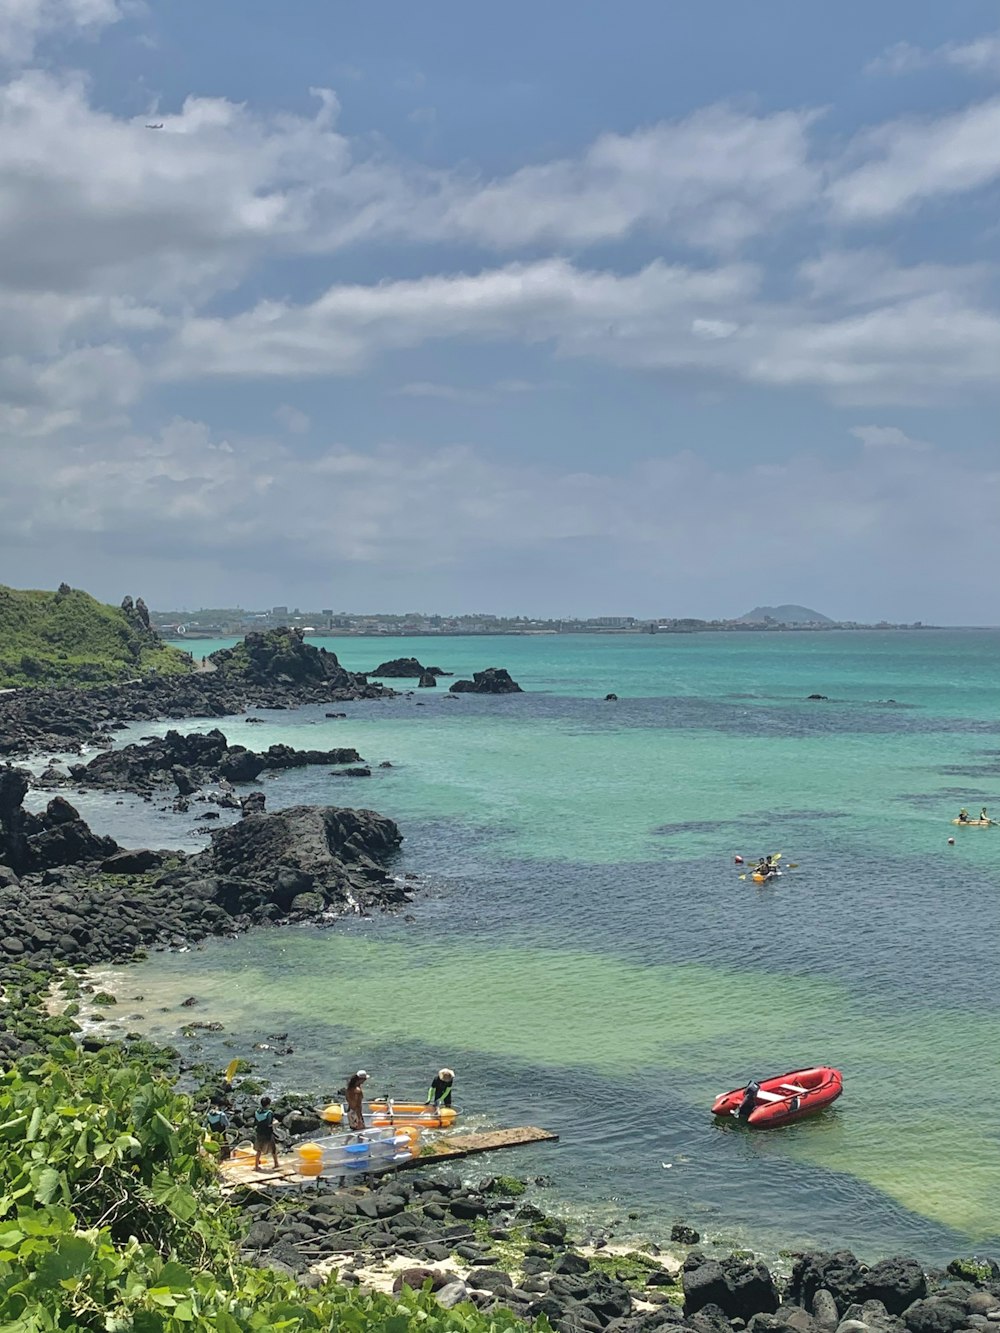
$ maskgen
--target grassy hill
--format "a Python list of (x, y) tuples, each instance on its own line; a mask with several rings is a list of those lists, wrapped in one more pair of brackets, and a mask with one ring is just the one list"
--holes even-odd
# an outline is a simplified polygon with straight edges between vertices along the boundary
[(161, 674), (189, 672), (192, 665), (184, 653), (166, 645), (148, 625), (148, 617), (141, 599), (135, 604), (127, 597), (120, 608), (102, 604), (84, 592), (62, 585), (56, 592), (14, 589), (0, 584), (0, 689), (12, 686), (95, 683), (134, 678), (154, 672)]

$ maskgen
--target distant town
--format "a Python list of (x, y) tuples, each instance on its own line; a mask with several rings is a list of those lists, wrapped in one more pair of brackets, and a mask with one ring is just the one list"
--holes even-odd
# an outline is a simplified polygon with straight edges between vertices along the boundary
[(759, 607), (738, 618), (709, 620), (684, 617), (645, 618), (630, 616), (549, 619), (497, 616), (484, 613), (457, 615), (362, 613), (330, 610), (303, 610), (298, 607), (274, 606), (267, 610), (207, 609), (196, 611), (153, 611), (151, 617), (153, 625), (165, 638), (217, 638), (243, 635), (251, 631), (285, 626), (296, 627), (309, 636), (430, 636), (600, 634), (667, 634), (736, 631), (807, 632), (868, 629), (903, 630), (930, 628), (921, 623), (899, 624), (884, 621), (873, 624), (838, 621), (798, 606)]

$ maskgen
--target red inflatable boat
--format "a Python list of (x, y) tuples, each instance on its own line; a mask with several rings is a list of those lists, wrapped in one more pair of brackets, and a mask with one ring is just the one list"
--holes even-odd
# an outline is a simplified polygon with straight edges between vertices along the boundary
[(842, 1094), (843, 1082), (841, 1072), (828, 1066), (794, 1071), (733, 1090), (718, 1097), (713, 1104), (712, 1113), (716, 1116), (733, 1116), (756, 1128), (776, 1126), (797, 1120), (821, 1110), (835, 1101)]

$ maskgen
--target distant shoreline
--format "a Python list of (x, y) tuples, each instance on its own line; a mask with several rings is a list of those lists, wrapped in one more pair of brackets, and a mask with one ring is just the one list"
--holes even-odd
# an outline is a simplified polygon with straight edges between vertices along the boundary
[[(426, 639), (538, 637), (559, 638), (580, 635), (591, 637), (649, 637), (724, 633), (741, 634), (828, 633), (890, 632), (895, 633), (994, 631), (999, 626), (956, 626), (885, 624), (861, 624), (749, 626), (704, 624), (693, 628), (601, 628), (547, 629), (441, 630), (409, 629), (375, 630), (319, 629), (305, 631), (305, 638), (379, 639), (420, 638)], [(192, 642), (244, 637), (251, 629), (245, 627), (240, 629), (209, 631), (192, 631), (180, 636), (166, 628), (158, 630), (164, 641), (174, 646)]]

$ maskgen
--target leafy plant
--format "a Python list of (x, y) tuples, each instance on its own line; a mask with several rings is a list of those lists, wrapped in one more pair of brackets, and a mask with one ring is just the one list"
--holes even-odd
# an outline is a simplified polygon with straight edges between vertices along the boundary
[(419, 1326), (421, 1333), (502, 1333), (522, 1327), (512, 1313), (500, 1310), (484, 1316), (469, 1303), (445, 1312), (428, 1292), (404, 1291), (399, 1298), (356, 1290), (329, 1281), (317, 1290), (301, 1290), (291, 1278), (244, 1264), (237, 1255), (241, 1220), (220, 1195), (209, 1141), (188, 1100), (148, 1063), (111, 1046), (89, 1055), (67, 1041), (54, 1043), (48, 1053), (23, 1059), (0, 1077), (0, 1326), (8, 1333), (54, 1333), (58, 1330), (92, 1330), (98, 1333), (253, 1333), (343, 1329), (351, 1333), (405, 1333)]

